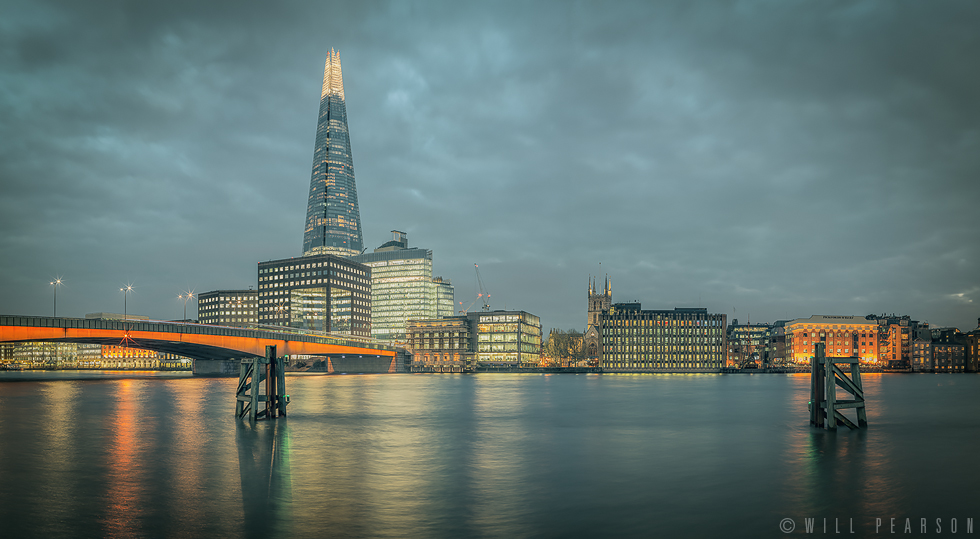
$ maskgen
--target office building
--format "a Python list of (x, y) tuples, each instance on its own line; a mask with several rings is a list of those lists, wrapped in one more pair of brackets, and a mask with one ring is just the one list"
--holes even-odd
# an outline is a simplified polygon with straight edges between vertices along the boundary
[(367, 337), (371, 336), (371, 268), (348, 259), (326, 254), (299, 257), (258, 263), (258, 319), (260, 324), (292, 327), (301, 329)]
[(256, 325), (258, 321), (258, 291), (249, 289), (250, 290), (218, 290), (201, 293), (197, 298), (198, 305), (197, 310), (199, 323), (235, 327), (247, 327)]
[(454, 293), (450, 280), (432, 276), (432, 250), (409, 247), (406, 232), (392, 231), (394, 238), (372, 252), (351, 257), (350, 260), (363, 264), (371, 268), (371, 333), (373, 337), (387, 340), (404, 341), (406, 337), (406, 323), (413, 319), (433, 319), (454, 315)]
[(472, 312), (465, 315), (429, 320), (411, 320), (407, 327), (407, 346), (413, 353), (412, 370), (416, 372), (458, 372), (476, 369), (483, 370), (509, 370), (538, 366), (541, 352), (541, 323), (539, 317), (523, 311), (511, 311), (497, 310)]
[(600, 362), (603, 372), (692, 372), (719, 372), (726, 362), (726, 315), (708, 313), (706, 308), (676, 308), (672, 310), (642, 310), (640, 303), (618, 303), (612, 305), (598, 316), (598, 332), (601, 337)]
[(497, 368), (507, 368), (537, 366), (540, 360), (542, 335), (540, 318), (524, 311), (512, 311), (497, 310), (473, 312), (467, 314), (475, 331), (475, 360), (478, 367)]
[(362, 252), (362, 235), (349, 135), (340, 54), (332, 50), (325, 63), (309, 193), (303, 248), (303, 255), (332, 254), (342, 256), (353, 256)]

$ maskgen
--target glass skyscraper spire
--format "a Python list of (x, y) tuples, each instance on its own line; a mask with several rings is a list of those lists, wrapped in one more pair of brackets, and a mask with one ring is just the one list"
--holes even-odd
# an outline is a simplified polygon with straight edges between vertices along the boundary
[(304, 238), (303, 255), (331, 254), (341, 256), (351, 256), (360, 254), (362, 250), (362, 236), (349, 136), (340, 57), (339, 53), (331, 50), (325, 64), (313, 161)]

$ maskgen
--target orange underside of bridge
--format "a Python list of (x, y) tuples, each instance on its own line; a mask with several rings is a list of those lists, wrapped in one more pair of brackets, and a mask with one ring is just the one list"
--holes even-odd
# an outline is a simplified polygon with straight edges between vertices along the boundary
[[(217, 336), (192, 333), (179, 333), (93, 329), (9, 326), (0, 326), (0, 342), (36, 341), (89, 342), (101, 339), (111, 339), (118, 342), (112, 344), (121, 344), (129, 339), (131, 347), (138, 348), (155, 349), (154, 343), (181, 343), (238, 352), (244, 355), (264, 356), (266, 345), (276, 345), (278, 355), (303, 355), (348, 354), (377, 355), (392, 357), (396, 355), (394, 351), (297, 341), (227, 336)], [(139, 346), (142, 341), (147, 346)]]

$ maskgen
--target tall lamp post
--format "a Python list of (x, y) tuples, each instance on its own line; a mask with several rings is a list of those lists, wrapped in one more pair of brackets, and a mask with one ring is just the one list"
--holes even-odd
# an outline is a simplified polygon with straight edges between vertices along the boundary
[(186, 315), (186, 304), (188, 300), (194, 297), (194, 292), (189, 292), (185, 294), (178, 294), (178, 299), (181, 299), (183, 302), (183, 314), (182, 323), (187, 320)]
[(54, 286), (54, 300), (53, 317), (57, 317), (56, 311), (57, 303), (57, 291), (58, 287), (62, 284), (62, 280), (59, 278), (49, 283)]
[(128, 292), (132, 290), (132, 285), (128, 285), (125, 287), (119, 290), (124, 292), (124, 320), (128, 320)]

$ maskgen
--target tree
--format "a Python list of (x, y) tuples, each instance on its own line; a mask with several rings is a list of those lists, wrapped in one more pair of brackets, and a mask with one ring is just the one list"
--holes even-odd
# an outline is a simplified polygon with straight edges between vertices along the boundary
[(576, 362), (585, 358), (584, 343), (583, 335), (574, 329), (568, 330), (567, 332), (559, 329), (552, 329), (543, 348), (543, 355), (552, 360), (560, 366), (564, 366)]

